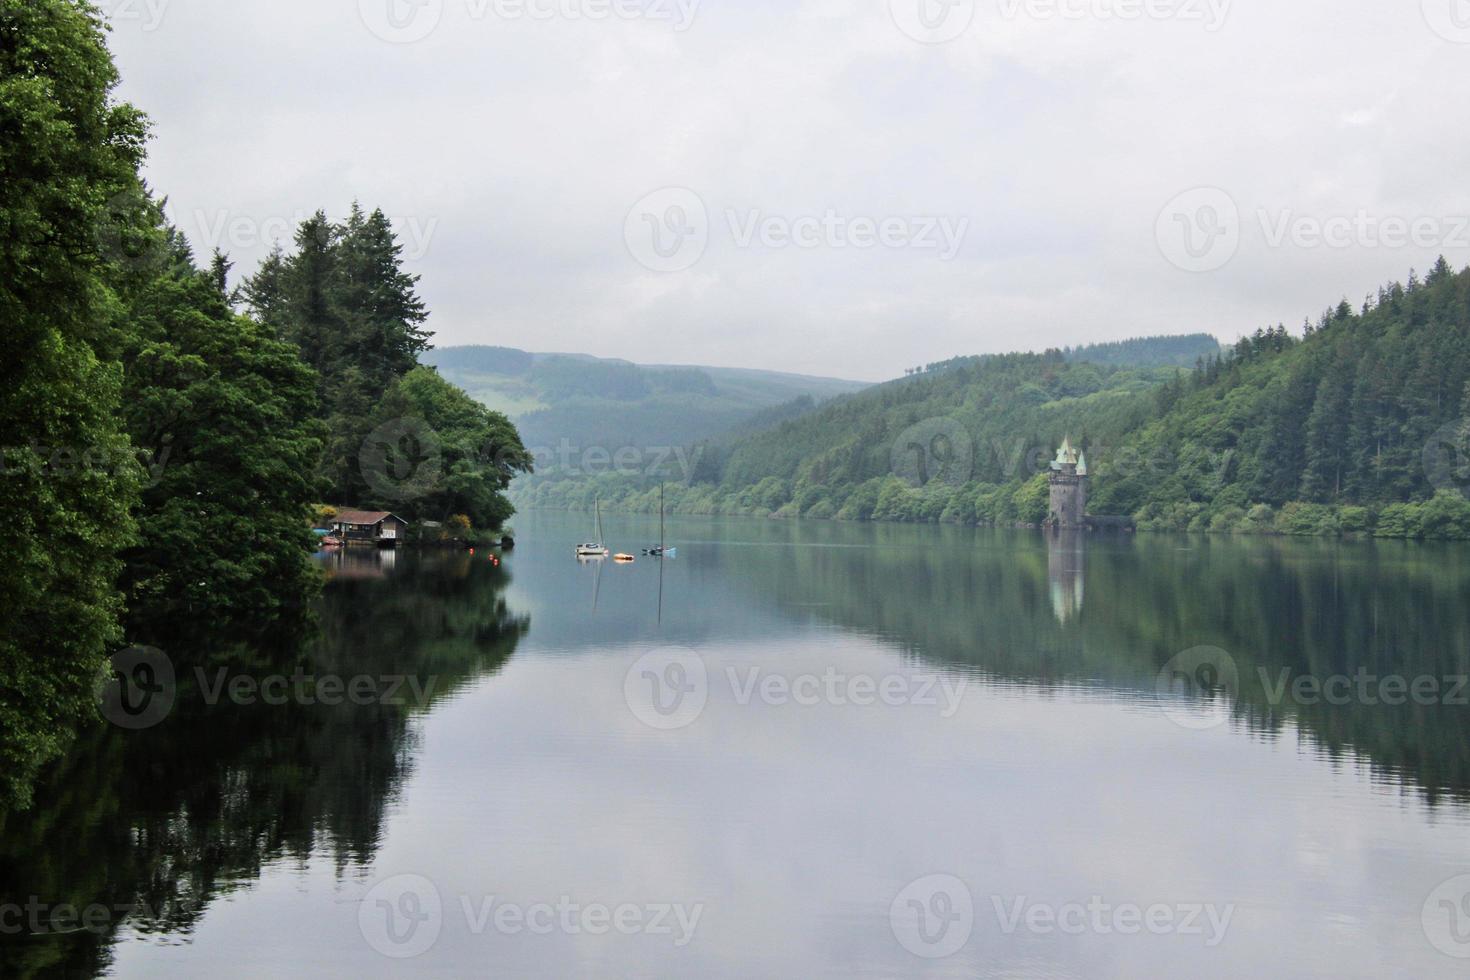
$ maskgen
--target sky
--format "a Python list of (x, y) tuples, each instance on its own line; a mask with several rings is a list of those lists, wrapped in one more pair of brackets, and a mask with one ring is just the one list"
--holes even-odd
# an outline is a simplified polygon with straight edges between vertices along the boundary
[(751, 367), (874, 381), (954, 355), (1037, 349), (1165, 333), (1210, 332), (1227, 341), (1278, 321), (1294, 327), (1345, 297), (1354, 302), (1444, 255), (1458, 268), (1470, 264), (1470, 139), (1463, 108), (1470, 93), (1470, 0), (531, 0), (102, 0), (124, 81), (119, 94), (151, 114), (155, 135), (146, 174), (200, 254), (223, 247), (244, 275), (303, 217), (320, 208), (340, 219), (356, 200), (393, 218), (441, 345), (487, 344), (666, 363)]

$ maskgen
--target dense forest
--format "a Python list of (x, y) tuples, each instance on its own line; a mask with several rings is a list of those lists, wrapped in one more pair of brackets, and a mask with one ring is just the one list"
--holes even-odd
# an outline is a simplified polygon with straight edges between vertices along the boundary
[[(279, 251), (233, 294), (228, 256), (216, 253), (202, 267), (140, 176), (150, 130), (142, 111), (112, 98), (118, 80), (98, 11), (71, 0), (0, 0), (0, 289), (0, 312), (10, 350), (0, 391), (0, 413), (12, 441), (0, 454), (0, 519), (9, 530), (10, 553), (0, 576), (7, 626), (0, 643), (0, 804), (24, 801), (35, 766), (60, 751), (77, 724), (96, 718), (93, 700), (109, 652), (196, 619), (251, 628), (300, 615), (320, 576), (308, 563), (313, 505), (394, 503), (404, 516), (466, 514), (491, 526), (511, 513), (502, 490), (531, 464), (512, 426), (416, 363), (426, 344), (426, 312), (400, 262), (400, 248), (383, 214), (357, 209), (339, 226), (319, 214), (301, 226), (292, 256)], [(384, 468), (393, 474), (422, 452), (393, 427), (412, 417), (439, 465), (413, 495), (373, 492), (359, 462), (374, 433), (385, 433)]]
[(1353, 533), (1406, 538), (1470, 538), (1470, 504), (1461, 491), (1468, 482), (1460, 452), (1470, 436), (1462, 417), (1470, 374), (1470, 270), (1455, 273), (1442, 258), (1426, 277), (1386, 285), (1356, 309), (1344, 301), (1295, 333), (1281, 326), (1260, 330), (1227, 349), (1199, 353), (1191, 369), (1119, 363), (1131, 347), (1168, 355), (1179, 348), (1144, 340), (1089, 349), (954, 359), (726, 442), (710, 441), (692, 453), (693, 466), (646, 475), (604, 473), (591, 480), (531, 481), (518, 488), (518, 499), (535, 506), (586, 508), (597, 497), (608, 507), (656, 509), (662, 481), (670, 509), (693, 513), (1002, 525), (1040, 523), (1047, 514), (1047, 463), (1065, 435), (1084, 448), (1091, 465), (1094, 513), (1133, 516), (1142, 529), (1301, 534)]

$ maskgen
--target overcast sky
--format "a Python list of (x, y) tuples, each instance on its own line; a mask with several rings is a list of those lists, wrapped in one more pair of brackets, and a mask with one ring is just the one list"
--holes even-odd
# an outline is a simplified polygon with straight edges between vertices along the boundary
[(1458, 0), (538, 0), (105, 0), (127, 97), (156, 122), (148, 176), (201, 254), (218, 243), (248, 272), (298, 218), (320, 207), (341, 217), (355, 198), (395, 218), (441, 345), (478, 343), (666, 362), (758, 367), (875, 380), (948, 356), (1204, 330), (1228, 340), (1277, 320), (1293, 326), (1344, 296), (1353, 300), (1443, 253), (1458, 267), (1470, 262), (1470, 152), (1470, 1)]

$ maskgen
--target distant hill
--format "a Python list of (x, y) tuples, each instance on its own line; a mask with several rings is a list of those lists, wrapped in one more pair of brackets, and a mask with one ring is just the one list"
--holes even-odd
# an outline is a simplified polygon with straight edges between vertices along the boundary
[(600, 447), (612, 452), (627, 446), (642, 449), (689, 446), (744, 426), (764, 412), (778, 410), (787, 413), (809, 411), (830, 398), (863, 389), (866, 383), (757, 370), (676, 365), (638, 365), (625, 360), (597, 358), (589, 355), (536, 353), (504, 347), (462, 346), (428, 351), (421, 360), (485, 405), (510, 417), (517, 425), (527, 446), (556, 449), (565, 443), (578, 450)]

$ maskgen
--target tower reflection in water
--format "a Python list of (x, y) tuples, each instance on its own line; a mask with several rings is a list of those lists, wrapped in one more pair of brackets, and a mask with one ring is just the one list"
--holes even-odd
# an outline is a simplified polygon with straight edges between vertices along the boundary
[(1079, 529), (1055, 529), (1047, 535), (1048, 561), (1048, 575), (1052, 607), (1058, 621), (1065, 625), (1080, 615), (1084, 600), (1085, 578), (1086, 532)]

